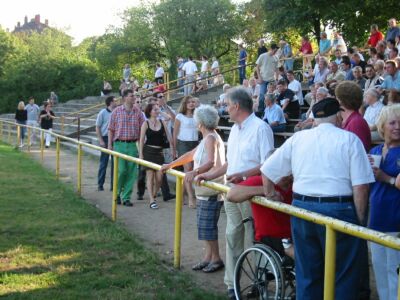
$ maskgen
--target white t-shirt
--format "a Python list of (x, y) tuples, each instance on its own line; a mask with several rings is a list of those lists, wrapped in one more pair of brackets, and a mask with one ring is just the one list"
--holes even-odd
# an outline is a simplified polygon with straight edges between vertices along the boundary
[[(283, 177), (292, 174), (294, 178), (293, 191), (299, 194), (310, 196), (345, 196), (353, 194), (352, 186), (371, 183), (375, 181), (371, 166), (362, 142), (355, 134), (336, 127), (331, 124), (323, 123), (312, 129), (301, 131), (296, 133), (290, 138), (267, 159), (261, 168), (261, 172), (276, 184)], [(306, 157), (310, 159), (303, 159)]]
[(219, 63), (216, 59), (215, 61), (213, 61), (211, 68), (213, 70), (219, 67)]
[(260, 55), (257, 60), (256, 63), (260, 68), (260, 72), (262, 80), (265, 81), (273, 81), (275, 77), (275, 72), (278, 66), (279, 59), (276, 55), (272, 55), (268, 52)]
[(208, 61), (202, 61), (201, 66), (201, 72), (207, 72), (208, 70), (209, 65)]
[(384, 106), (380, 101), (378, 101), (372, 105), (369, 105), (366, 110), (364, 115), (364, 119), (366, 120), (369, 126), (374, 125), (376, 125), (376, 123), (381, 111)]
[(183, 141), (198, 141), (198, 135), (197, 124), (194, 118), (192, 117), (189, 118), (181, 113), (180, 113), (176, 115), (176, 120), (177, 118), (180, 122), (180, 126), (179, 131), (177, 138), (178, 140)]
[(251, 169), (263, 163), (272, 152), (274, 148), (274, 140), (273, 133), (270, 127), (267, 123), (256, 117), (253, 112), (240, 126), (235, 123), (232, 127), (228, 140), (227, 153), (228, 168), (226, 174), (230, 175)]
[(185, 71), (186, 75), (191, 75), (195, 74), (198, 70), (196, 65), (195, 63), (191, 61), (188, 61), (183, 65), (182, 70)]
[(302, 87), (300, 82), (295, 79), (293, 81), (289, 83), (288, 88), (294, 92), (297, 97), (298, 100), (300, 105), (303, 105), (304, 103), (303, 98)]
[(157, 68), (157, 69), (155, 73), (155, 78), (158, 78), (163, 77), (164, 73), (164, 69), (161, 67)]

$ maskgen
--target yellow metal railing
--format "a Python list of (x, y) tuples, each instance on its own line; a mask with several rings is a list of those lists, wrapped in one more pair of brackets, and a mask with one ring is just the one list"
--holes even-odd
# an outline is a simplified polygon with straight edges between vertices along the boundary
[[(263, 197), (254, 197), (252, 201), (263, 206), (321, 225), (326, 226), (326, 248), (325, 259), (324, 300), (333, 300), (335, 297), (335, 289), (336, 243), (336, 231), (374, 242), (400, 251), (400, 238), (391, 236), (381, 232), (375, 231), (370, 229), (312, 212), (283, 203), (270, 200)], [(77, 193), (81, 195), (82, 189), (82, 146), (103, 152), (112, 156), (114, 160), (114, 172), (112, 206), (112, 219), (114, 222), (117, 218), (117, 202), (118, 160), (123, 159), (156, 170), (160, 169), (159, 165), (136, 158), (97, 146), (89, 144), (67, 137), (54, 133), (50, 133), (45, 130), (17, 124), (4, 120), (0, 120), (0, 138), (3, 139), (3, 126), (7, 124), (10, 131), (12, 126), (16, 126), (19, 133), (21, 126), (35, 130), (41, 131), (41, 146), (40, 148), (42, 161), (44, 156), (43, 137), (45, 132), (52, 135), (56, 138), (56, 176), (59, 177), (60, 159), (60, 140), (66, 140), (78, 145)], [(180, 268), (181, 254), (181, 237), (182, 215), (183, 185), (184, 173), (174, 170), (168, 170), (167, 173), (176, 177), (176, 198), (174, 242), (174, 268)], [(229, 192), (229, 187), (224, 185), (212, 182), (202, 182), (201, 185), (224, 193)], [(11, 141), (10, 136), (11, 134), (9, 130), (8, 135), (8, 141)], [(399, 290), (398, 299), (400, 299), (400, 279), (399, 282)]]

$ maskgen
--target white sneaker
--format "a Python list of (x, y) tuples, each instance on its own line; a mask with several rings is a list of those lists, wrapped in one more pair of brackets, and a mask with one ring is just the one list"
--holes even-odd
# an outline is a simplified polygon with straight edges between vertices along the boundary
[(24, 146), (24, 144), (22, 142), (19, 146), (19, 148), (25, 147)]

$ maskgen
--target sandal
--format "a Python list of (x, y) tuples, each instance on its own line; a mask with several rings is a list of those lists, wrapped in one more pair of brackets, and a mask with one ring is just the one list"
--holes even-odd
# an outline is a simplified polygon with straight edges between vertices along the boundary
[(158, 209), (158, 206), (156, 202), (152, 202), (150, 205), (150, 208), (153, 209)]
[(216, 262), (212, 262), (207, 265), (207, 266), (202, 269), (204, 273), (210, 273), (215, 272), (223, 268), (224, 268), (224, 264), (222, 260)]
[(202, 261), (198, 263), (193, 266), (192, 265), (192, 270), (199, 271), (197, 270), (201, 270), (208, 266), (210, 263), (211, 262)]

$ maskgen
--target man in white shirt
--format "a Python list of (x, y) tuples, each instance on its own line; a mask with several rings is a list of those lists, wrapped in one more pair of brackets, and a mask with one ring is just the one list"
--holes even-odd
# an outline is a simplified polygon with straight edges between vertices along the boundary
[(190, 95), (193, 91), (194, 86), (193, 82), (195, 81), (195, 75), (198, 70), (196, 65), (193, 61), (193, 57), (189, 56), (188, 61), (183, 65), (182, 70), (184, 73), (186, 78), (185, 83), (184, 90), (184, 94), (185, 96)]
[[(322, 214), (356, 224), (365, 225), (367, 220), (368, 194), (369, 183), (374, 182), (374, 175), (362, 143), (358, 137), (352, 133), (336, 127), (337, 121), (337, 113), (341, 109), (338, 101), (332, 98), (327, 98), (315, 104), (313, 110), (316, 127), (312, 129), (296, 133), (290, 138), (266, 160), (261, 169), (264, 187), (265, 197), (272, 200), (281, 201), (281, 196), (275, 192), (273, 184), (278, 182), (283, 177), (292, 174), (294, 178), (293, 189), (293, 206)], [(325, 227), (299, 218), (291, 217), (291, 224), (295, 247), (296, 281), (296, 299), (323, 299), (324, 279)], [(361, 240), (349, 235), (337, 233), (335, 298), (347, 300), (358, 299), (358, 288), (361, 270), (360, 251)], [(303, 159), (308, 156), (313, 159)]]
[(158, 62), (156, 65), (156, 69), (154, 77), (155, 77), (155, 82), (158, 84), (163, 81), (164, 71), (164, 70)]
[(298, 101), (300, 105), (303, 105), (304, 103), (302, 88), (301, 83), (297, 80), (295, 79), (293, 71), (288, 71), (286, 74), (289, 81), (288, 89), (292, 90), (295, 94), (297, 97)]
[[(272, 130), (265, 122), (255, 116), (252, 109), (253, 103), (249, 93), (244, 88), (238, 87), (229, 90), (226, 96), (228, 103), (227, 109), (231, 118), (235, 123), (232, 128), (229, 136), (227, 148), (227, 162), (220, 168), (206, 175), (202, 174), (197, 177), (196, 181), (203, 180), (211, 180), (226, 174), (228, 183), (236, 184), (244, 180), (248, 177), (260, 174), (260, 166), (272, 152), (274, 148), (274, 142)], [(234, 270), (237, 260), (246, 247), (251, 245), (254, 237), (252, 229), (252, 225), (248, 222), (243, 225), (242, 221), (251, 215), (251, 209), (249, 201), (241, 203), (237, 203), (225, 202), (225, 209), (227, 217), (226, 238), (226, 248), (225, 277), (224, 281), (228, 288), (228, 294), (231, 299), (235, 299), (233, 287), (234, 287)]]
[[(36, 127), (34, 128), (38, 127), (38, 122), (40, 113), (40, 109), (38, 105), (35, 104), (35, 101), (33, 97), (29, 97), (29, 102), (30, 103), (25, 106), (25, 110), (27, 111), (27, 126)], [(30, 143), (31, 145), (35, 143), (36, 134), (36, 130), (31, 130)]]
[(261, 115), (263, 114), (265, 107), (264, 99), (267, 88), (269, 83), (275, 81), (276, 73), (278, 65), (279, 60), (275, 53), (278, 51), (278, 46), (275, 44), (271, 44), (270, 50), (266, 53), (261, 54), (258, 58), (256, 62), (256, 70), (258, 78), (258, 82), (260, 85), (260, 93), (258, 111)]

